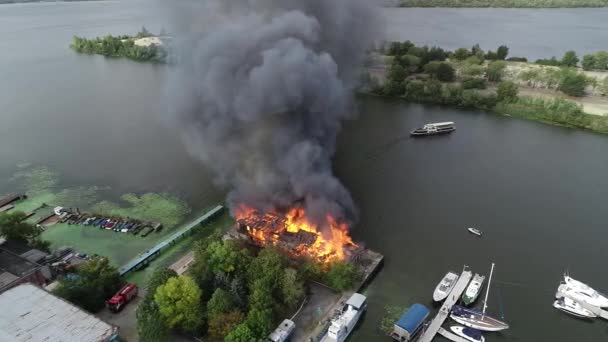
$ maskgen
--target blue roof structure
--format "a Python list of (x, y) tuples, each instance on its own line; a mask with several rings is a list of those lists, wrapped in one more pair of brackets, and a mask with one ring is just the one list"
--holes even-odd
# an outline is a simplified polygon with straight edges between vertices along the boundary
[(424, 305), (420, 304), (413, 304), (400, 318), (395, 324), (410, 333), (413, 333), (428, 316), (430, 311)]

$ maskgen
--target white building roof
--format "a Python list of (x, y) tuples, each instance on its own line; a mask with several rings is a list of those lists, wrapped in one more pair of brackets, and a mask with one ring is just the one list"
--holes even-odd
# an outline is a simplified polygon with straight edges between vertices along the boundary
[(0, 341), (35, 342), (33, 341), (92, 342), (110, 341), (118, 335), (118, 328), (109, 324), (65, 301), (31, 284), (22, 284), (0, 294)]

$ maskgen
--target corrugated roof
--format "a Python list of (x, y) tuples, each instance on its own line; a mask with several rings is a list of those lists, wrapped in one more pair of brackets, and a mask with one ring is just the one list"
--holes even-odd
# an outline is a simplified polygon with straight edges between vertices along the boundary
[(429, 314), (429, 310), (424, 305), (420, 304), (414, 304), (407, 310), (395, 324), (400, 327), (404, 329), (410, 333), (413, 333), (418, 327), (426, 318)]
[(117, 335), (118, 328), (107, 323), (63, 300), (31, 284), (23, 284), (4, 292), (0, 296), (0, 340), (25, 342), (44, 341), (89, 341), (93, 342), (106, 341)]
[(362, 307), (366, 300), (366, 298), (364, 295), (357, 293), (355, 293), (347, 300), (346, 304), (350, 305), (356, 308), (356, 309), (360, 309)]

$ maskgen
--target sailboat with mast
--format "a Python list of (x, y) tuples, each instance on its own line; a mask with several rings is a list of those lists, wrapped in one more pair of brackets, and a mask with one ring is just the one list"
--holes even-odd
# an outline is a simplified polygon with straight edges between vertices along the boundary
[(488, 296), (489, 294), (492, 277), (495, 264), (493, 262), (492, 265), (486, 291), (483, 309), (481, 312), (457, 305), (453, 306), (452, 312), (450, 316), (453, 320), (467, 327), (468, 327), (483, 331), (501, 331), (509, 328), (508, 324), (502, 321), (492, 317), (486, 314)]

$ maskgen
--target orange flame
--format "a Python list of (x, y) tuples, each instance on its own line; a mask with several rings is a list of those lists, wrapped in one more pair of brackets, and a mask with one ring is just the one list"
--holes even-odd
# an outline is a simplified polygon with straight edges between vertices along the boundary
[(295, 246), (290, 246), (290, 252), (299, 256), (309, 256), (324, 262), (330, 262), (336, 260), (344, 260), (346, 256), (345, 251), (345, 246), (356, 246), (348, 234), (348, 227), (346, 223), (340, 222), (330, 215), (326, 215), (326, 224), (322, 233), (320, 227), (309, 221), (303, 207), (294, 207), (283, 214), (273, 211), (266, 213), (261, 213), (249, 207), (242, 205), (236, 211), (236, 219), (244, 226), (248, 235), (261, 245), (271, 244), (280, 247), (284, 247), (289, 243), (281, 243), (282, 233), (297, 234), (301, 232), (307, 232), (315, 240), (310, 243), (299, 243)]

